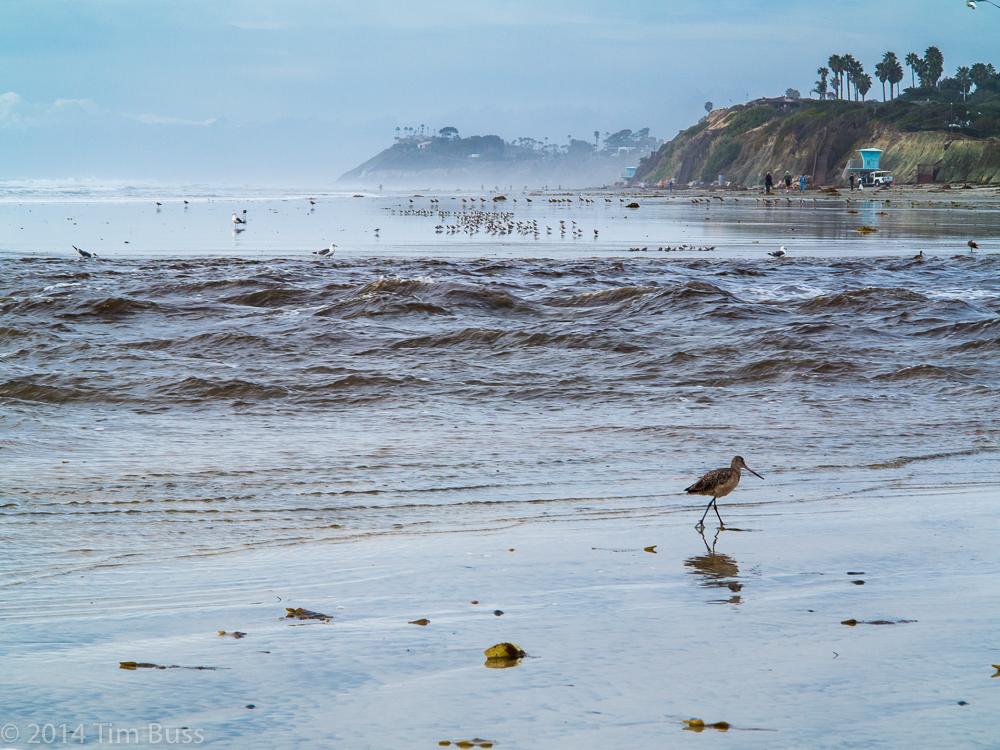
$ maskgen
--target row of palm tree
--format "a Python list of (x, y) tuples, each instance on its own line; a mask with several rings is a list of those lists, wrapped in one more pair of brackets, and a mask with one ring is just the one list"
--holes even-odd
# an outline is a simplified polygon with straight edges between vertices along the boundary
[(397, 126), (395, 127), (396, 139), (399, 140), (401, 136), (406, 138), (418, 136), (430, 135), (430, 132), (425, 124), (421, 124), (419, 128), (413, 127), (403, 127)]
[[(830, 55), (827, 67), (819, 67), (816, 74), (820, 76), (813, 90), (822, 99), (830, 98), (851, 100), (853, 86), (853, 100), (865, 100), (873, 84), (873, 79), (864, 69), (863, 64), (850, 54), (838, 55)], [(894, 52), (886, 52), (875, 68), (876, 77), (882, 84), (884, 101), (886, 97), (885, 83), (890, 83), (890, 98), (894, 98), (896, 86), (903, 78), (903, 68)]]
[[(871, 76), (865, 72), (863, 64), (851, 54), (830, 55), (827, 65), (817, 69), (818, 80), (813, 91), (822, 99), (829, 99), (864, 100), (873, 83)], [(915, 89), (918, 77), (922, 88), (937, 88), (941, 82), (944, 70), (944, 56), (937, 46), (929, 46), (922, 57), (912, 51), (905, 56), (905, 63), (911, 70), (911, 86)], [(896, 98), (905, 71), (895, 52), (887, 51), (874, 69), (875, 75), (882, 85), (883, 101)], [(974, 66), (959, 68), (955, 78), (965, 97), (974, 85), (979, 86), (988, 81), (995, 80), (996, 72), (992, 65), (978, 63)], [(885, 83), (889, 84), (888, 97)]]

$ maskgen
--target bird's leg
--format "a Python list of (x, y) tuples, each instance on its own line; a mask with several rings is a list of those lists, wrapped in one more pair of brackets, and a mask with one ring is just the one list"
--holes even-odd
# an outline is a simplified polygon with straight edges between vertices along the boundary
[(720, 528), (725, 528), (724, 523), (719, 513), (716, 501), (714, 497), (712, 503), (714, 508), (720, 524)]
[(696, 524), (696, 528), (704, 529), (704, 520), (709, 510), (715, 502), (714, 496), (707, 506), (700, 521)]

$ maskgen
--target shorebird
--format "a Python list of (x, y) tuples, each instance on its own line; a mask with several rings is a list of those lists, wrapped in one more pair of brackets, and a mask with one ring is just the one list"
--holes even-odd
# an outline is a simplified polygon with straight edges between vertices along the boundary
[(920, 249), (917, 255), (913, 256), (912, 260), (919, 262), (923, 262), (924, 260), (924, 250)]
[(95, 252), (84, 250), (74, 245), (71, 245), (79, 254), (82, 259), (94, 259), (98, 257), (97, 253)]
[(979, 248), (979, 247), (976, 241), (972, 240), (971, 240), (967, 242), (967, 244), (970, 249), (971, 250), (975, 250)]
[(745, 469), (759, 478), (764, 479), (761, 475), (749, 468), (741, 456), (735, 456), (732, 460), (730, 467), (713, 470), (706, 473), (696, 482), (685, 489), (686, 494), (708, 496), (712, 498), (696, 528), (704, 528), (704, 519), (707, 515), (709, 509), (714, 508), (720, 523), (720, 528), (725, 526), (717, 507), (717, 499), (726, 496), (736, 488), (740, 481), (741, 476), (740, 469)]
[(786, 256), (787, 252), (786, 248), (782, 245), (779, 249), (768, 252), (768, 255), (775, 258), (781, 258)]
[[(231, 218), (233, 225), (242, 225), (247, 223), (245, 216), (241, 217), (234, 211)], [(246, 214), (246, 210), (244, 210), (243, 214)]]

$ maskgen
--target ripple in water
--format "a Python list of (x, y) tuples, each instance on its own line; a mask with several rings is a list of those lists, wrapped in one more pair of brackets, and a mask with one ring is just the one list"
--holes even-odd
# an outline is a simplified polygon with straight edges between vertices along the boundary
[(0, 288), (4, 473), (0, 485), (3, 542), (13, 554), (5, 583), (161, 554), (210, 554), (252, 546), (514, 523), (656, 512), (681, 505), (682, 478), (738, 451), (772, 467), (853, 466), (908, 471), (914, 455), (962, 455), (996, 446), (996, 410), (983, 408), (1000, 384), (1000, 261), (986, 256), (910, 263), (880, 259), (797, 260), (779, 265), (738, 260), (340, 260), (320, 266), (309, 260), (124, 261), (81, 269), (78, 263), (35, 259), (4, 261)]

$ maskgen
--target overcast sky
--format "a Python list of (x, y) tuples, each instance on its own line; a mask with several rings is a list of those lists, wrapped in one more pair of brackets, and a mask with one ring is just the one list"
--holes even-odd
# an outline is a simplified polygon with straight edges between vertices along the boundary
[(1000, 67), (1000, 9), (985, 5), (971, 12), (962, 0), (841, 0), (832, 3), (788, 0), (498, 0), (494, 2), (423, 0), (0, 0), (0, 179), (83, 178), (320, 186), (390, 143), (397, 125), (457, 126), (463, 134), (531, 135), (563, 142), (568, 134), (589, 139), (594, 130), (649, 127), (656, 136), (669, 137), (701, 117), (706, 99), (721, 106), (795, 87), (807, 93), (830, 52), (851, 52), (871, 70), (886, 48), (903, 55), (936, 44), (943, 50), (948, 75), (959, 65), (989, 59)]

